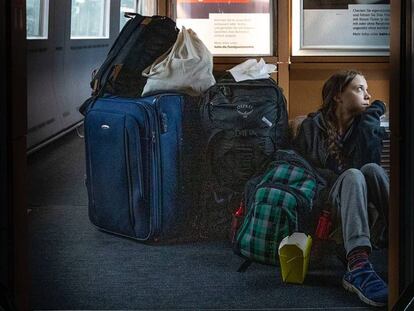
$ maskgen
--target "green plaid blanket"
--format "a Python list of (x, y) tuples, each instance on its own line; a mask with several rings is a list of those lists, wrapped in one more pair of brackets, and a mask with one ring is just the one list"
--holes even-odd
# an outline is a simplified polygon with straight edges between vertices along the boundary
[(306, 204), (311, 205), (316, 189), (316, 180), (305, 169), (286, 163), (273, 166), (264, 176), (257, 186), (254, 195), (251, 206), (246, 207), (249, 209), (242, 225), (237, 234), (236, 242), (239, 248), (240, 254), (254, 261), (270, 264), (275, 264), (278, 259), (277, 253), (279, 245), (282, 239), (298, 229), (298, 224), (297, 207), (298, 203), (297, 196), (299, 195), (305, 199)]

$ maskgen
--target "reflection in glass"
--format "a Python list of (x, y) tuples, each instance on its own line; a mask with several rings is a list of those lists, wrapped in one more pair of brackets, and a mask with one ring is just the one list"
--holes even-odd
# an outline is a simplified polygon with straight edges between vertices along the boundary
[(137, 11), (138, 13), (145, 16), (149, 16), (156, 15), (157, 13), (157, 1), (155, 0), (139, 0), (138, 2), (138, 6)]
[(48, 28), (47, 30), (48, 22), (48, 0), (26, 0), (26, 23), (27, 39), (47, 39), (48, 33)]
[(109, 22), (109, 0), (72, 0), (71, 17), (71, 38), (74, 39), (97, 38), (108, 38)]
[(136, 7), (137, 1), (133, 0), (121, 0), (120, 9), (120, 30), (122, 29), (128, 20), (129, 19), (124, 16), (124, 13), (129, 12), (136, 12)]

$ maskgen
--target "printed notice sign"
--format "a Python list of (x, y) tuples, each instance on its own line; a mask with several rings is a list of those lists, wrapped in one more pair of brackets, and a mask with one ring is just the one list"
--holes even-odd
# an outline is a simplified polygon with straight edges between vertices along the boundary
[(389, 50), (389, 41), (390, 9), (389, 0), (374, 1), (370, 0), (350, 1), (330, 1), (302, 0), (301, 33), (301, 49), (328, 49), (343, 50)]
[(252, 55), (259, 54), (270, 55), (270, 47), (269, 40), (265, 40), (265, 38), (270, 38), (270, 18), (269, 14), (258, 13), (256, 14), (210, 14), (209, 17), (211, 33), (210, 41), (211, 47), (211, 52), (215, 55), (225, 55), (229, 54), (238, 55)]
[(272, 41), (270, 5), (270, 0), (261, 1), (257, 0), (181, 0), (177, 0), (177, 17), (176, 21), (179, 28), (183, 27), (192, 28), (214, 56), (239, 56), (272, 55)]

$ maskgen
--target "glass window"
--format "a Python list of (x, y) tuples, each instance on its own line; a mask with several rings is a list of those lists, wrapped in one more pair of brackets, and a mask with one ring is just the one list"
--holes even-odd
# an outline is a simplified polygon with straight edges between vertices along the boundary
[(138, 13), (144, 16), (149, 16), (156, 15), (157, 13), (157, 1), (155, 0), (139, 0), (138, 2), (138, 6), (137, 11)]
[(109, 38), (109, 8), (110, 0), (72, 0), (71, 15), (71, 39), (79, 39), (102, 38)]
[(176, 22), (178, 27), (184, 26), (193, 30), (208, 48), (213, 55), (218, 56), (261, 56), (272, 55), (272, 39), (273, 35), (272, 30), (272, 1), (268, 0), (176, 0)]
[(125, 12), (136, 12), (136, 1), (134, 0), (121, 0), (120, 11), (120, 30), (121, 30), (129, 19), (130, 18), (126, 18), (124, 15)]
[(48, 39), (48, 16), (49, 4), (48, 0), (26, 0), (26, 21), (27, 39)]
[(390, 0), (296, 0), (292, 0), (292, 55), (389, 55), (390, 9)]

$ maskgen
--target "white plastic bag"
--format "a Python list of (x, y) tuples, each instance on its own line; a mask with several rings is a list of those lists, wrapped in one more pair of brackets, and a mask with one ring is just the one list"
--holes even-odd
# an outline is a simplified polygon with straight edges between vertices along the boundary
[(194, 96), (199, 95), (215, 83), (215, 80), (212, 72), (213, 68), (213, 61), (211, 53), (203, 43), (197, 36), (195, 32), (190, 29), (183, 28), (178, 35), (177, 39), (170, 52), (165, 58), (156, 60), (151, 66), (143, 71), (143, 76), (148, 78), (142, 94), (143, 95), (154, 92), (165, 91), (180, 91)]
[(258, 63), (256, 59), (249, 59), (242, 63), (228, 70), (232, 75), (236, 82), (247, 80), (258, 79), (262, 79), (269, 78), (269, 74), (276, 71), (276, 65), (270, 64), (266, 64), (262, 57)]

